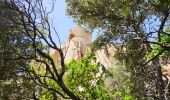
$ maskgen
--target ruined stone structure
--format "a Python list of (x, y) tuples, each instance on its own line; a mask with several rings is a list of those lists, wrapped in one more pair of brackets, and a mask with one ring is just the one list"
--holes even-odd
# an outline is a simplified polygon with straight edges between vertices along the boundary
[[(65, 62), (69, 62), (70, 60), (75, 59), (75, 60), (80, 59), (85, 55), (88, 48), (90, 48), (90, 47), (92, 43), (92, 34), (86, 31), (84, 28), (80, 27), (76, 27), (72, 29), (71, 29), (68, 34), (69, 36), (69, 38), (67, 42), (61, 45), (61, 48), (64, 54), (65, 60)], [(51, 53), (52, 56), (53, 54), (53, 58), (60, 58), (59, 55), (58, 51), (53, 50)]]
[[(65, 57), (65, 61), (66, 63), (73, 59), (78, 60), (76, 59), (80, 59), (87, 53), (87, 49), (91, 47), (92, 43), (92, 34), (85, 29), (81, 27), (76, 27), (72, 29), (71, 29), (68, 34), (69, 35), (69, 39), (64, 45), (63, 43), (61, 47), (62, 49)], [(99, 62), (105, 66), (107, 68), (113, 67), (114, 63), (115, 65), (115, 60), (113, 58), (114, 53), (116, 49), (112, 46), (106, 46), (104, 47), (97, 51), (96, 51), (95, 55), (96, 53), (97, 62)], [(59, 55), (58, 51), (53, 50), (51, 53), (52, 56), (53, 54), (53, 58), (60, 58)]]

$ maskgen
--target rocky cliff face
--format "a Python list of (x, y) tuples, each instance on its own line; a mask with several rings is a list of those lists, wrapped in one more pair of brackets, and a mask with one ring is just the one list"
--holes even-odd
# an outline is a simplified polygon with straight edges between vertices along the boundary
[(117, 66), (117, 61), (118, 60), (114, 59), (114, 55), (116, 51), (115, 47), (112, 45), (107, 45), (103, 47), (100, 48), (102, 49), (100, 49), (95, 52), (96, 59), (97, 57), (97, 62), (99, 62), (107, 69), (112, 68)]
[[(66, 63), (73, 59), (78, 60), (76, 59), (81, 59), (87, 52), (88, 48), (90, 48), (92, 44), (92, 34), (85, 29), (81, 27), (76, 27), (72, 29), (71, 29), (68, 34), (69, 38), (69, 40), (64, 44), (62, 44), (61, 49), (63, 50), (65, 57), (65, 61)], [(105, 66), (106, 68), (110, 68), (111, 67), (116, 63), (113, 57), (114, 53), (116, 49), (112, 46), (106, 46), (104, 47), (99, 50), (95, 52), (97, 60), (97, 62), (99, 62)], [(56, 60), (60, 60), (56, 58), (60, 58), (59, 55), (58, 51), (53, 50), (51, 53), (51, 54)]]

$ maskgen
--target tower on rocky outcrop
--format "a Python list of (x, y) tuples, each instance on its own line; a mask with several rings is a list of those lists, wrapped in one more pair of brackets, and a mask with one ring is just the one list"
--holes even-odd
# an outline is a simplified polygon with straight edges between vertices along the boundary
[[(87, 52), (87, 49), (91, 47), (92, 43), (92, 34), (89, 32), (84, 28), (80, 27), (76, 27), (74, 28), (73, 28), (69, 31), (68, 36), (69, 36), (68, 41), (64, 44), (62, 44), (61, 48), (64, 54), (65, 60), (66, 63), (73, 59), (77, 60), (82, 58)], [(106, 46), (105, 46), (95, 52), (96, 60), (96, 61), (101, 63), (106, 69), (114, 67), (115, 64), (116, 66), (116, 61), (113, 56), (116, 51), (115, 47), (112, 45), (108, 45)], [(55, 57), (55, 60), (59, 60), (60, 57), (58, 51), (54, 50), (51, 52), (51, 56), (52, 54), (54, 59)]]
[[(64, 44), (62, 44), (61, 48), (64, 54), (65, 60), (65, 62), (68, 62), (73, 59), (78, 60), (76, 59), (81, 59), (86, 53), (87, 49), (91, 47), (92, 41), (92, 34), (85, 29), (85, 28), (80, 27), (77, 27), (73, 28), (69, 31), (68, 36), (69, 34), (69, 38), (68, 41)], [(51, 56), (52, 54), (54, 58), (60, 58), (58, 51), (54, 50), (51, 52)]]

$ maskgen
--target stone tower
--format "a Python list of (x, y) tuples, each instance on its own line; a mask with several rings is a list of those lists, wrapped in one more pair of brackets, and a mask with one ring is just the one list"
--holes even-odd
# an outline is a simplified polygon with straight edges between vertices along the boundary
[[(85, 55), (88, 48), (90, 48), (90, 47), (92, 43), (92, 34), (85, 29), (81, 27), (74, 27), (76, 28), (72, 28), (69, 32), (68, 34), (69, 38), (68, 41), (64, 44), (62, 44), (61, 48), (64, 54), (65, 60), (65, 62), (69, 62), (70, 60), (75, 59), (75, 60), (80, 59)], [(59, 55), (58, 51), (53, 50), (51, 53), (51, 56), (52, 54), (54, 58), (60, 58)]]

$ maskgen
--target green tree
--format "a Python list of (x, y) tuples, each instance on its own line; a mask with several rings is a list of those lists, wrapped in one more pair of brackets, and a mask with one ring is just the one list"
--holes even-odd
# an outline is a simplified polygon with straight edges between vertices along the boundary
[[(126, 67), (127, 71), (131, 73), (131, 77), (130, 79), (132, 84), (131, 89), (131, 93), (136, 97), (140, 99), (144, 97), (163, 100), (167, 97), (165, 91), (165, 83), (162, 78), (166, 76), (162, 74), (161, 64), (159, 56), (163, 53), (168, 51), (169, 46), (163, 42), (162, 35), (161, 35), (163, 31), (168, 25), (170, 10), (170, 4), (169, 0), (81, 0), (83, 1), (75, 0), (66, 0), (67, 4), (67, 9), (68, 15), (72, 16), (77, 23), (81, 25), (85, 25), (87, 27), (91, 29), (97, 29), (101, 30), (102, 34), (96, 39), (95, 43), (95, 47), (99, 47), (106, 44), (112, 44), (119, 48), (118, 52), (116, 56)], [(147, 54), (153, 50), (151, 46), (152, 44), (156, 44), (162, 47), (163, 51), (158, 53), (151, 58), (147, 60)], [(153, 40), (154, 37), (157, 37), (157, 40)]]
[[(79, 96), (75, 95), (66, 85), (64, 81), (63, 76), (65, 75), (66, 69), (65, 63), (64, 60), (64, 55), (60, 47), (56, 45), (53, 39), (52, 38), (52, 32), (54, 32), (58, 34), (51, 24), (51, 22), (48, 17), (50, 13), (53, 10), (47, 11), (47, 10), (44, 6), (44, 2), (41, 0), (25, 0), (21, 1), (9, 0), (4, 0), (4, 5), (9, 9), (13, 11), (17, 14), (19, 15), (18, 21), (14, 20), (11, 21), (17, 24), (22, 31), (30, 41), (31, 44), (29, 48), (34, 50), (34, 54), (32, 54), (33, 57), (30, 62), (26, 63), (26, 64), (30, 65), (28, 66), (23, 67), (26, 68), (26, 72), (29, 76), (29, 77), (32, 81), (32, 82), (36, 84), (37, 91), (33, 91), (33, 93), (40, 93), (44, 94), (45, 93), (41, 92), (42, 89), (48, 91), (46, 92), (51, 93), (56, 100), (58, 95), (63, 98), (79, 100)], [(57, 50), (59, 52), (60, 56), (60, 62), (56, 65), (55, 66), (55, 62), (49, 53), (51, 49)], [(58, 87), (63, 91), (59, 91), (58, 88), (51, 86), (52, 85), (47, 83), (51, 81), (56, 84), (58, 85)], [(39, 73), (35, 71), (41, 69), (41, 65), (44, 71), (44, 73), (39, 74)], [(34, 67), (31, 66), (32, 62), (36, 62), (41, 64), (35, 64)], [(47, 97), (51, 98), (51, 94), (49, 97), (47, 94)], [(36, 98), (35, 94), (34, 96), (34, 100)], [(54, 3), (51, 4), (54, 5)], [(60, 68), (57, 67), (60, 66)], [(41, 87), (40, 88), (40, 89), (37, 88)]]
[(103, 70), (99, 70), (100, 65), (95, 63), (91, 63), (94, 57), (94, 54), (89, 54), (89, 56), (85, 57), (81, 60), (77, 61), (74, 60), (70, 62), (67, 66), (67, 71), (68, 71), (65, 77), (65, 79), (66, 83), (73, 92), (77, 94), (82, 98), (80, 99), (110, 99), (114, 97), (111, 95), (109, 95), (109, 92), (105, 87), (104, 81), (105, 79)]
[[(113, 99), (118, 96), (124, 95), (123, 98), (132, 98), (132, 96), (125, 92), (127, 87), (125, 86), (118, 87), (115, 92), (109, 91), (104, 87), (105, 76), (104, 78), (101, 72), (98, 76), (98, 64), (90, 63), (92, 59), (92, 56), (85, 58), (79, 61), (72, 61), (69, 65), (65, 64), (64, 59), (64, 55), (60, 47), (57, 46), (53, 40), (51, 34), (56, 31), (51, 25), (48, 16), (51, 11), (47, 13), (42, 1), (36, 0), (28, 1), (30, 0), (17, 1), (13, 0), (7, 1), (9, 0), (4, 0), (4, 5), (10, 10), (14, 12), (20, 16), (16, 19), (10, 21), (15, 23), (24, 34), (26, 39), (30, 40), (31, 45), (28, 46), (35, 51), (33, 57), (30, 62), (28, 66), (29, 67), (25, 66), (27, 73), (23, 73), (19, 72), (17, 76), (28, 74), (32, 82), (36, 84), (35, 89), (32, 93), (34, 93), (33, 97), (35, 100), (38, 96), (38, 99), (72, 99), (76, 100), (85, 99)], [(48, 54), (51, 49), (58, 50), (60, 57), (60, 61), (56, 63), (54, 59)], [(110, 71), (107, 76), (113, 76)], [(16, 57), (13, 61), (17, 61)], [(21, 52), (19, 48), (16, 49)], [(77, 79), (81, 80), (79, 83)], [(13, 30), (11, 33), (15, 33)], [(16, 98), (19, 99), (21, 98)], [(22, 88), (23, 91), (23, 87)]]
[(18, 14), (14, 11), (7, 8), (5, 5), (4, 1), (0, 1), (0, 75), (1, 73), (0, 82), (0, 99), (29, 99), (33, 97), (33, 92), (32, 94), (33, 89), (29, 78), (25, 71), (26, 69), (27, 71), (29, 61), (33, 58), (34, 52), (34, 50), (30, 48), (31, 42), (29, 38), (22, 32), (23, 30), (23, 28), (22, 28), (13, 21), (19, 22), (18, 17), (19, 19), (19, 14)]
[[(99, 64), (93, 63), (92, 62), (94, 55), (93, 54), (89, 54), (89, 55), (80, 60), (77, 61), (73, 60), (66, 64), (66, 73), (63, 77), (63, 79), (67, 86), (71, 91), (77, 95), (82, 99), (110, 99), (114, 97), (110, 95), (109, 94), (109, 90), (108, 92), (104, 85), (104, 81), (105, 77), (103, 76), (105, 72), (104, 72), (101, 70), (99, 70)], [(63, 97), (64, 96), (58, 95), (54, 96), (53, 92), (51, 92), (47, 90), (42, 90), (44, 91), (39, 91), (39, 98), (42, 99), (47, 99), (51, 100), (55, 98), (62, 99)], [(46, 85), (50, 87), (48, 88), (53, 88), (58, 90), (58, 91), (64, 95), (63, 91), (59, 85), (54, 81), (52, 79), (48, 78), (46, 81)], [(48, 74), (44, 69), (46, 68), (42, 64), (40, 69), (38, 69), (35, 67), (41, 63), (32, 62), (32, 67), (35, 68), (35, 73), (39, 76), (43, 76), (46, 72), (46, 76), (48, 76)], [(41, 81), (43, 81), (43, 78), (41, 78)]]
[[(90, 99), (105, 99), (110, 100), (114, 99), (119, 100), (125, 99), (124, 100), (134, 99), (136, 98), (129, 94), (129, 88), (130, 84), (129, 79), (129, 75), (124, 70), (124, 68), (114, 68), (110, 70), (105, 71), (107, 70), (102, 69), (102, 67), (99, 63), (95, 63), (94, 60), (95, 57), (94, 54), (89, 52), (89, 54), (84, 57), (80, 60), (74, 61), (76, 60), (73, 60), (66, 64), (66, 73), (63, 77), (63, 79), (69, 89), (83, 100)], [(38, 63), (33, 61), (30, 65), (34, 69), (34, 73), (36, 73), (38, 77), (39, 76), (45, 76), (50, 78), (46, 78), (46, 86), (48, 86), (48, 89), (44, 89), (40, 86), (38, 92), (37, 90), (39, 100), (40, 99), (45, 99), (52, 100), (57, 98), (58, 99), (67, 99), (66, 95), (61, 88), (55, 81), (49, 77), (51, 75), (45, 70), (46, 66), (41, 63)], [(62, 95), (54, 94), (54, 92), (47, 90), (49, 89), (57, 89), (59, 93), (62, 93)], [(38, 81), (44, 81), (43, 77)], [(38, 69), (37, 66), (41, 66)], [(60, 67), (58, 66), (56, 65), (56, 67)]]

